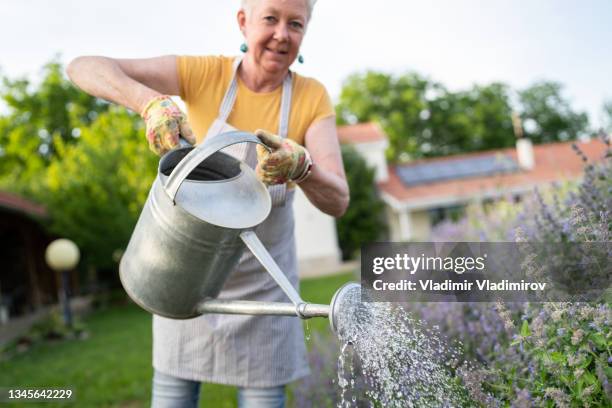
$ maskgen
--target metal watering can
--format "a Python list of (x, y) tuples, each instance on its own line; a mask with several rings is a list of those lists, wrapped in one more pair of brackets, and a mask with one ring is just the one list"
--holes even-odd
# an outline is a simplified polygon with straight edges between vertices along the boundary
[[(256, 226), (265, 220), (271, 211), (271, 198), (265, 185), (259, 181), (251, 167), (221, 150), (231, 145), (244, 142), (262, 144), (256, 136), (245, 132), (236, 131), (223, 134), (194, 147), (183, 141), (181, 146), (165, 154), (159, 162), (158, 173), (120, 264), (120, 279), (128, 295), (139, 305), (151, 313), (175, 319), (188, 319), (206, 313), (297, 316), (301, 318), (329, 317), (332, 330), (336, 331), (336, 320), (339, 301), (349, 289), (359, 285), (355, 283), (346, 284), (336, 292), (330, 305), (310, 304), (302, 299), (252, 230)], [(261, 263), (293, 303), (287, 303), (216, 299), (230, 273), (237, 265), (246, 246)]]

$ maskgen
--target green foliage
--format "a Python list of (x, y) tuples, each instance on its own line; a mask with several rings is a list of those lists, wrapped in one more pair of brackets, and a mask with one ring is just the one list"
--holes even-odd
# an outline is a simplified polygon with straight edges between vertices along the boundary
[(569, 101), (562, 96), (563, 85), (557, 82), (541, 81), (518, 93), (522, 110), (520, 115), (524, 125), (525, 136), (529, 137), (535, 144), (559, 141), (572, 140), (588, 132), (588, 118), (585, 112), (574, 112), (571, 107)]
[[(412, 158), (446, 155), (514, 146), (515, 140), (511, 119), (513, 107), (510, 101), (511, 90), (507, 85), (497, 82), (482, 86), (476, 85), (465, 91), (451, 92), (442, 85), (416, 73), (395, 76), (383, 73), (370, 71), (350, 76), (344, 83), (337, 109), (338, 120), (340, 124), (371, 121), (377, 121), (382, 125), (390, 140), (388, 158), (393, 161), (402, 161)], [(569, 103), (561, 94), (562, 88), (560, 84), (552, 82), (540, 82), (519, 93), (520, 106), (516, 107), (527, 124), (526, 134), (536, 143), (574, 139), (587, 131), (588, 121), (586, 114), (573, 112)]]
[[(552, 401), (558, 406), (576, 407), (585, 406), (608, 406), (612, 401), (612, 389), (610, 385), (612, 374), (609, 361), (612, 347), (612, 339), (609, 328), (611, 312), (608, 304), (591, 305), (584, 303), (546, 303), (542, 306), (538, 304), (529, 304), (522, 315), (523, 321), (521, 328), (510, 348), (517, 348), (522, 358), (494, 361), (496, 373), (489, 381), (528, 390), (532, 398), (541, 404), (545, 401)], [(524, 372), (525, 376), (517, 377), (514, 372)], [(529, 367), (529, 371), (525, 372), (526, 363)]]
[(381, 237), (386, 231), (383, 215), (384, 205), (376, 194), (374, 169), (368, 167), (364, 159), (351, 146), (342, 146), (342, 155), (348, 183), (350, 190), (350, 204), (345, 214), (337, 220), (338, 239), (344, 259), (352, 258), (364, 243), (375, 241)]
[(139, 118), (119, 108), (112, 108), (107, 112), (102, 114), (88, 127), (82, 129), (79, 143), (67, 144), (60, 139), (53, 141), (58, 151), (47, 169), (45, 183), (46, 191), (40, 197), (50, 210), (51, 229), (59, 235), (71, 237), (88, 257), (89, 263), (101, 267), (111, 266), (113, 252), (125, 248), (156, 172), (157, 158), (149, 152), (147, 145), (142, 142), (142, 126)]
[(54, 60), (43, 67), (41, 83), (35, 85), (28, 79), (23, 78), (12, 80), (4, 77), (0, 89), (0, 97), (9, 112), (0, 119), (0, 182), (0, 187), (10, 189), (28, 195), (38, 192), (42, 187), (40, 183), (40, 175), (56, 153), (55, 141), (59, 140), (69, 144), (77, 142), (81, 127), (89, 125), (98, 114), (108, 109), (108, 104), (78, 90), (64, 77), (62, 65)]
[(512, 109), (509, 100), (509, 90), (507, 86), (501, 83), (493, 83), (486, 86), (473, 86), (470, 90), (453, 93), (448, 91), (431, 100), (430, 105), (431, 116), (428, 120), (431, 131), (430, 142), (434, 139), (437, 146), (425, 154), (431, 156), (456, 154), (468, 151), (479, 151), (514, 146), (515, 139), (512, 127), (511, 116)]
[(426, 127), (418, 115), (427, 109), (426, 91), (436, 91), (439, 86), (416, 74), (408, 74), (397, 78), (387, 74), (369, 71), (364, 74), (357, 74), (350, 76), (345, 82), (340, 97), (340, 102), (336, 107), (339, 123), (348, 123), (372, 121), (376, 121), (380, 123), (388, 134), (390, 141), (390, 157), (396, 160), (403, 151), (412, 154), (419, 154), (419, 139)]

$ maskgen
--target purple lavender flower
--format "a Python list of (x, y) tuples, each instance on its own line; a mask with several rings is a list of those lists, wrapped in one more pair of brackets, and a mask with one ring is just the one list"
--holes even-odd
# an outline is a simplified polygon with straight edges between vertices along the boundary
[[(594, 331), (600, 332), (610, 325), (610, 305), (595, 305), (595, 312), (588, 315), (579, 312), (585, 304), (568, 303), (559, 306), (507, 304), (508, 313), (503, 316), (489, 304), (423, 304), (413, 306), (429, 322), (440, 322), (440, 331), (462, 343), (466, 359), (473, 359), (496, 375), (486, 380), (495, 387), (492, 392), (506, 406), (517, 406), (522, 397), (529, 396), (527, 406), (539, 406), (554, 402), (560, 406), (581, 398), (587, 398), (591, 406), (605, 405), (612, 397), (612, 386), (605, 373), (605, 361), (612, 365), (612, 357), (607, 356), (607, 351), (598, 351), (590, 335)], [(585, 163), (583, 179), (568, 193), (552, 193), (552, 203), (540, 189), (521, 201), (519, 216), (503, 222), (494, 209), (489, 213), (478, 212), (454, 225), (446, 224), (442, 241), (446, 241), (451, 232), (455, 241), (479, 240), (492, 242), (504, 236), (510, 241), (515, 239), (514, 231), (519, 227), (525, 241), (566, 243), (566, 250), (550, 258), (550, 270), (562, 275), (568, 259), (574, 265), (583, 265), (581, 272), (586, 277), (600, 265), (605, 265), (612, 256), (611, 246), (579, 245), (587, 241), (609, 243), (612, 230), (610, 215), (612, 211), (612, 152), (608, 147), (607, 158), (596, 164), (589, 163), (588, 158), (577, 145), (573, 148)], [(531, 336), (527, 341), (518, 335), (520, 326), (506, 330), (503, 321), (534, 320), (537, 316), (543, 323), (539, 334)], [(590, 388), (581, 395), (574, 394), (571, 386), (576, 380), (576, 368), (583, 370), (582, 375), (596, 375), (600, 385)], [(599, 353), (589, 366), (579, 367), (586, 361), (586, 352)], [(609, 146), (609, 138), (601, 136)]]

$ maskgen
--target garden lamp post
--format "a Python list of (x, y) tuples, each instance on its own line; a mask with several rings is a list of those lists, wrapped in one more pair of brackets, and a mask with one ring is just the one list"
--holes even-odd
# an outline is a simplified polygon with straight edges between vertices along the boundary
[(61, 274), (61, 288), (59, 291), (59, 296), (63, 309), (64, 320), (66, 327), (72, 328), (72, 317), (69, 300), (69, 274), (71, 270), (75, 268), (78, 263), (80, 257), (80, 253), (76, 244), (70, 240), (66, 239), (57, 239), (49, 244), (46, 250), (45, 257), (47, 264), (55, 271)]

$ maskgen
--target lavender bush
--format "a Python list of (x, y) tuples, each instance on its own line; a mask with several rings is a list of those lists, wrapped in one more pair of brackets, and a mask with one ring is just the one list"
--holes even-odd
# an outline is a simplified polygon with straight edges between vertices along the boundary
[[(413, 309), (429, 322), (439, 324), (445, 335), (463, 342), (467, 359), (472, 359), (479, 368), (464, 369), (461, 374), (473, 397), (486, 406), (556, 406), (560, 407), (607, 406), (612, 405), (612, 368), (610, 324), (612, 320), (609, 298), (592, 303), (489, 304), (430, 304), (414, 305)], [(433, 232), (433, 239), (440, 241), (507, 241), (514, 238), (519, 241), (566, 243), (568, 249), (585, 242), (605, 244), (582, 247), (573, 263), (602, 269), (600, 274), (609, 282), (611, 253), (610, 244), (612, 196), (612, 154), (608, 137), (602, 134), (602, 140), (607, 145), (604, 160), (593, 165), (575, 144), (573, 148), (586, 164), (584, 178), (573, 190), (567, 191), (557, 187), (553, 193), (536, 190), (533, 195), (518, 206), (506, 201), (487, 211), (475, 206), (468, 211), (468, 217), (457, 224), (442, 224)], [(568, 263), (566, 254), (562, 253), (548, 259), (547, 265), (563, 269)], [(581, 279), (587, 279), (595, 271), (583, 268)]]

